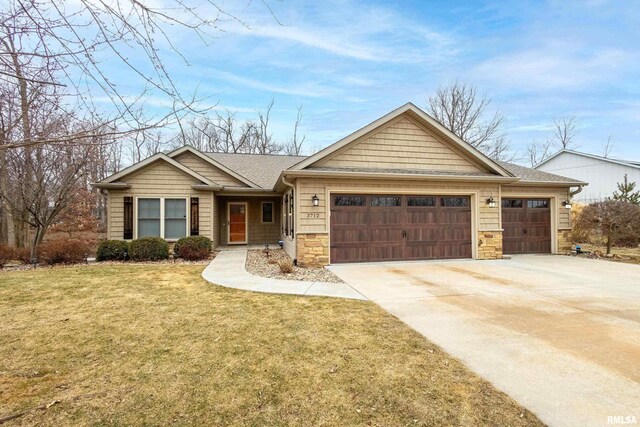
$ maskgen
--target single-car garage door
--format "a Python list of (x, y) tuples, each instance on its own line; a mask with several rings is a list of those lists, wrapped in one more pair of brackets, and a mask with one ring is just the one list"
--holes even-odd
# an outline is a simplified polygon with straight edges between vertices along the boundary
[(331, 197), (331, 219), (330, 251), (332, 263), (426, 259), (471, 258), (471, 213), (470, 198), (466, 196), (446, 196), (366, 195), (336, 194)]
[(508, 254), (551, 253), (551, 222), (550, 199), (502, 198), (503, 249), (503, 253)]

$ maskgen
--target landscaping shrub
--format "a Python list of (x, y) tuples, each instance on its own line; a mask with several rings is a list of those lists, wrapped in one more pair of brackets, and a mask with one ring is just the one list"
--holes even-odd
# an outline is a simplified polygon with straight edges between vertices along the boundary
[(190, 236), (179, 239), (174, 246), (174, 253), (181, 258), (188, 260), (197, 260), (206, 259), (210, 254), (212, 247), (212, 240), (204, 236)]
[(129, 244), (129, 255), (132, 260), (141, 261), (152, 261), (166, 259), (169, 257), (169, 248), (168, 244), (164, 239), (157, 237), (146, 237), (131, 241)]
[(611, 247), (615, 245), (637, 245), (638, 237), (640, 234), (640, 206), (634, 204), (629, 202), (618, 200), (606, 200), (601, 202), (593, 203), (585, 207), (580, 213), (575, 224), (574, 228), (606, 240), (607, 254), (611, 254)]
[(59, 239), (45, 241), (40, 244), (37, 251), (38, 255), (38, 261), (44, 263), (52, 265), (59, 264), (79, 263), (84, 261), (86, 256), (90, 253), (90, 248), (87, 243), (76, 239), (65, 239), (61, 238)]
[(294, 269), (294, 266), (293, 261), (289, 258), (283, 258), (278, 261), (278, 266), (280, 270), (281, 273), (292, 273)]
[(126, 252), (128, 258), (129, 244), (127, 241), (117, 240), (101, 240), (98, 245), (96, 253), (96, 261), (124, 260)]
[(17, 249), (13, 246), (5, 244), (0, 244), (0, 269), (4, 267), (7, 262), (18, 258), (18, 253)]

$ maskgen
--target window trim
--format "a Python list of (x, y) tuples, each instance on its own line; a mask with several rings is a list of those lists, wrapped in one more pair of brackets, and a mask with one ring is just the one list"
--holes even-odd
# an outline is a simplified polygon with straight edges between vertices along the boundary
[(285, 193), (282, 198), (282, 231), (283, 229), (282, 235), (290, 240), (294, 239), (295, 235), (295, 225), (294, 221), (295, 217), (295, 202), (294, 195), (295, 193), (293, 189), (291, 189)]
[[(273, 224), (275, 221), (275, 205), (273, 201), (265, 201), (261, 202), (261, 208), (260, 212), (261, 222), (263, 224)], [(271, 206), (271, 221), (264, 221), (264, 205), (266, 204), (270, 204)]]
[(185, 222), (185, 237), (190, 235), (190, 217), (188, 209), (189, 205), (190, 196), (178, 196), (168, 197), (154, 196), (141, 195), (135, 196), (134, 211), (134, 228), (133, 239), (138, 239), (138, 223), (139, 199), (160, 199), (160, 237), (170, 242), (175, 242), (179, 239), (165, 239), (165, 199), (180, 199), (185, 200), (186, 213)]

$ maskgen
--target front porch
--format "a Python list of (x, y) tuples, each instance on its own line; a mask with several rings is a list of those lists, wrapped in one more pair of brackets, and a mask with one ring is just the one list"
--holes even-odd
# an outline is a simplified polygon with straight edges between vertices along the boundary
[(217, 250), (231, 250), (236, 247), (263, 249), (265, 244), (269, 244), (271, 248), (277, 248), (281, 233), (281, 197), (269, 195), (224, 196), (216, 195), (215, 199), (217, 219), (213, 219), (217, 226), (216, 241)]

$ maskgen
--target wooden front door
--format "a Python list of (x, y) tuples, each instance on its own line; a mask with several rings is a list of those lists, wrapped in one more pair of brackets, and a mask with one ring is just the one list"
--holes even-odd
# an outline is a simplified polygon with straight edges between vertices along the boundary
[(228, 202), (228, 244), (247, 244), (247, 203), (243, 202)]
[(393, 195), (333, 195), (331, 202), (331, 263), (348, 262), (381, 261), (427, 259), (464, 258), (471, 258), (471, 213), (470, 198), (466, 196), (415, 196)]
[(551, 220), (550, 199), (503, 198), (502, 203), (503, 245), (503, 254), (551, 253)]

